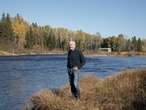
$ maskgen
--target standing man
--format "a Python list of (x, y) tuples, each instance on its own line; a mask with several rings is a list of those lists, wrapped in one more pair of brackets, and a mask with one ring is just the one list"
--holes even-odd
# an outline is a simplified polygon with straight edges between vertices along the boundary
[(69, 44), (68, 58), (66, 59), (68, 60), (67, 63), (68, 72), (70, 85), (71, 86), (71, 90), (72, 94), (77, 100), (80, 99), (80, 95), (79, 80), (79, 68), (80, 70), (85, 63), (85, 59), (82, 53), (82, 52), (77, 49), (76, 48), (76, 43), (74, 41), (70, 41)]

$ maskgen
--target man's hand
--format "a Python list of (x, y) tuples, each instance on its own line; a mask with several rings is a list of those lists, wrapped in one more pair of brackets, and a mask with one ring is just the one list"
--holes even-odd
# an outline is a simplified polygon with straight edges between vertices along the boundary
[(76, 71), (78, 70), (78, 67), (73, 67), (73, 70)]

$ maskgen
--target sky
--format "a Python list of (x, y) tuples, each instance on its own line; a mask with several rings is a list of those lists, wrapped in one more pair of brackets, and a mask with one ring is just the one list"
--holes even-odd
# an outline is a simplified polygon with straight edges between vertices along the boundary
[(92, 34), (96, 34), (98, 32), (104, 37), (106, 37), (121, 34), (121, 33), (128, 37), (132, 37), (135, 36), (143, 38), (146, 38), (146, 0), (0, 0), (0, 16), (2, 16), (2, 13), (8, 13), (12, 16), (16, 16), (18, 14), (17, 13), (30, 23), (35, 22), (42, 26), (47, 25), (49, 25), (53, 27), (62, 27), (67, 28), (74, 31), (79, 30)]

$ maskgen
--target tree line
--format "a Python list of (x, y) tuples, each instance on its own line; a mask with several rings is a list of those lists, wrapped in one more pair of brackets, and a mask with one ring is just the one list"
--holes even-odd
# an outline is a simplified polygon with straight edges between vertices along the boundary
[(83, 30), (72, 31), (65, 28), (54, 28), (48, 25), (42, 26), (41, 26), (36, 23), (34, 23), (30, 24), (26, 21), (18, 14), (14, 17), (12, 17), (8, 14), (3, 13), (1, 18), (0, 21), (0, 43), (4, 45), (10, 45), (9, 47), (12, 49), (20, 50), (27, 49), (40, 49), (44, 50), (46, 49), (51, 50), (56, 49), (66, 51), (68, 48), (68, 41), (71, 39), (75, 40), (77, 44), (77, 47), (83, 50), (88, 51), (98, 51), (99, 48), (111, 48), (113, 52), (114, 51), (144, 51), (146, 46), (146, 42), (144, 39), (138, 38), (135, 36), (129, 39), (125, 38), (127, 37), (122, 34), (117, 35), (119, 36), (110, 36), (106, 38), (103, 38), (98, 32), (95, 34), (91, 34), (81, 31)]

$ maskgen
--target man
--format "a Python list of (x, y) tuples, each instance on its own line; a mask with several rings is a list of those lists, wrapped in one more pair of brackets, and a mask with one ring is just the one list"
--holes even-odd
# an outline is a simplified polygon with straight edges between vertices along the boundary
[(67, 64), (68, 71), (70, 86), (71, 86), (71, 90), (72, 94), (77, 100), (80, 99), (80, 95), (79, 82), (79, 68), (80, 70), (85, 63), (85, 59), (82, 53), (82, 52), (77, 49), (76, 48), (76, 43), (74, 41), (70, 41), (69, 44), (68, 58), (67, 61), (68, 59)]

